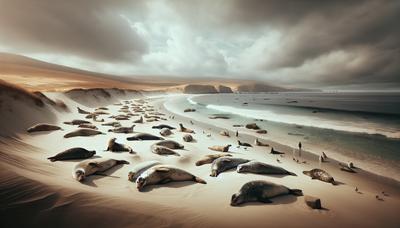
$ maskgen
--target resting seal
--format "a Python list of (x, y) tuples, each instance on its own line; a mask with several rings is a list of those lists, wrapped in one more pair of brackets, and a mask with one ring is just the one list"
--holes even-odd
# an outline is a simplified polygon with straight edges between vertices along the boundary
[(274, 149), (272, 146), (270, 153), (273, 154), (286, 154), (283, 152), (279, 152), (281, 151), (274, 150)]
[(208, 149), (221, 152), (228, 152), (230, 147), (231, 147), (230, 143), (229, 145), (223, 146), (214, 146), (208, 147)]
[(164, 140), (164, 138), (150, 134), (146, 133), (139, 133), (135, 135), (127, 138), (128, 141), (132, 141), (149, 140)]
[(183, 137), (183, 140), (186, 142), (192, 142), (193, 140), (193, 136), (189, 134), (185, 134)]
[(220, 135), (228, 137), (230, 137), (230, 135), (228, 131), (224, 130), (220, 132)]
[(251, 181), (247, 183), (242, 186), (238, 193), (232, 195), (231, 200), (231, 206), (237, 206), (241, 204), (249, 202), (253, 202), (272, 203), (271, 198), (278, 196), (290, 194), (298, 196), (303, 196), (302, 190), (298, 189), (290, 189), (285, 186), (275, 184), (271, 182), (258, 180), (259, 181)]
[(168, 136), (172, 134), (172, 131), (168, 128), (164, 128), (160, 130), (160, 135), (164, 136)]
[(166, 147), (170, 149), (183, 149), (184, 147), (185, 146), (175, 141), (171, 140), (164, 140), (159, 142), (158, 142), (153, 145), (163, 146)]
[(153, 126), (152, 125), (152, 129), (158, 129), (169, 128), (167, 129), (173, 130), (177, 128), (175, 128), (165, 124), (159, 124), (161, 125)]
[(91, 124), (81, 124), (77, 127), (80, 128), (85, 128), (97, 130), (98, 129), (95, 125)]
[(156, 145), (152, 145), (151, 147), (151, 151), (156, 154), (163, 155), (173, 155), (180, 156), (180, 154), (167, 147), (163, 146)]
[(49, 124), (41, 123), (43, 124), (37, 124), (27, 129), (28, 134), (29, 133), (43, 131), (47, 131), (62, 130), (62, 128), (58, 126)]
[(107, 147), (106, 151), (119, 152), (128, 152), (132, 154), (137, 152), (135, 152), (132, 149), (132, 148), (127, 145), (122, 144), (115, 142), (116, 140), (116, 138), (111, 138), (108, 143), (108, 147)]
[(250, 147), (252, 147), (252, 145), (248, 143), (244, 142), (239, 141), (241, 140), (237, 140), (239, 146)]
[(280, 167), (271, 165), (264, 163), (255, 161), (251, 161), (246, 163), (238, 165), (237, 168), (237, 172), (240, 173), (249, 173), (262, 174), (281, 175), (290, 175), (297, 176), (294, 172), (290, 172)]
[(336, 185), (334, 178), (328, 173), (325, 171), (321, 169), (313, 169), (309, 171), (303, 171), (303, 175), (304, 174), (311, 177), (311, 179), (317, 179), (324, 182), (330, 183), (334, 185)]
[(196, 166), (200, 166), (205, 164), (209, 164), (211, 163), (218, 158), (223, 157), (230, 157), (233, 155), (226, 153), (219, 153), (215, 154), (212, 154), (204, 156), (202, 159), (198, 160), (195, 164)]
[(190, 133), (195, 133), (194, 130), (190, 129), (184, 127), (182, 123), (179, 123), (180, 129), (181, 132)]
[(133, 123), (143, 123), (143, 117), (142, 116), (137, 120), (133, 121)]
[(103, 126), (108, 126), (117, 127), (121, 127), (121, 124), (119, 122), (115, 121), (111, 122), (100, 124)]
[(212, 165), (211, 166), (211, 172), (210, 176), (215, 177), (216, 177), (221, 173), (228, 170), (235, 168), (239, 165), (243, 163), (245, 163), (251, 161), (247, 159), (228, 157), (220, 157), (213, 161)]
[(78, 107), (77, 106), (78, 113), (83, 114), (90, 114), (90, 112), (82, 109)]
[(157, 165), (148, 169), (141, 174), (136, 180), (137, 188), (141, 192), (145, 186), (153, 185), (164, 184), (171, 182), (189, 181), (193, 181), (199, 183), (206, 184), (206, 181), (186, 171), (172, 166), (162, 165)]
[(138, 177), (146, 170), (156, 165), (160, 165), (161, 163), (158, 161), (144, 161), (146, 162), (142, 162), (134, 166), (128, 174), (128, 180), (135, 182)]
[(72, 175), (73, 175), (73, 178), (80, 182), (83, 182), (86, 177), (90, 175), (103, 172), (115, 166), (122, 164), (129, 164), (129, 162), (124, 160), (120, 160), (105, 158), (98, 158), (96, 159), (86, 160), (79, 163), (74, 167)]
[(127, 133), (133, 133), (133, 128), (137, 125), (133, 125), (130, 127), (117, 127), (113, 129), (109, 129), (108, 132), (121, 133), (129, 134)]
[(63, 124), (73, 125), (88, 124), (90, 124), (90, 122), (85, 120), (80, 120), (76, 119), (74, 120), (73, 120), (69, 122), (67, 121), (62, 123), (65, 123)]
[(83, 148), (77, 147), (76, 148), (72, 148), (59, 153), (54, 156), (47, 158), (48, 159), (52, 162), (64, 160), (83, 159), (89, 158), (96, 154), (96, 151), (89, 151)]
[(67, 138), (81, 136), (90, 136), (102, 134), (105, 134), (101, 132), (96, 130), (90, 129), (79, 129), (74, 131), (73, 131), (64, 135), (64, 138)]
[(259, 141), (257, 137), (254, 142), (255, 142), (255, 145), (260, 146), (270, 147), (269, 146), (269, 144), (268, 143), (264, 143)]

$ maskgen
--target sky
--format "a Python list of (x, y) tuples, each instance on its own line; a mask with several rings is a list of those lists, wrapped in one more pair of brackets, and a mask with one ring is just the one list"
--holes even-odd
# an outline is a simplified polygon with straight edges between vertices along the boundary
[(99, 72), (118, 75), (158, 75), (199, 78), (206, 77), (245, 79), (253, 79), (280, 86), (309, 88), (387, 89), (400, 88), (400, 1), (394, 0), (319, 1), (249, 0), (187, 0), (183, 1), (85, 0), (0, 0), (0, 51), (19, 54), (58, 64)]

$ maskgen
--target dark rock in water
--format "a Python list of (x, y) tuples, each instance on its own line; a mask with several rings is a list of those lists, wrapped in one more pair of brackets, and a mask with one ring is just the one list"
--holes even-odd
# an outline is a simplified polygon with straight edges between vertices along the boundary
[(261, 128), (255, 123), (249, 123), (251, 124), (246, 124), (245, 128), (246, 127), (248, 129), (258, 130)]
[(307, 196), (307, 194), (304, 198), (305, 202), (310, 208), (315, 209), (322, 209), (321, 200), (318, 198), (311, 196)]
[(218, 92), (214, 86), (210, 85), (202, 85), (188, 84), (190, 85), (186, 85), (183, 89), (183, 93), (188, 94), (201, 94), (218, 93)]

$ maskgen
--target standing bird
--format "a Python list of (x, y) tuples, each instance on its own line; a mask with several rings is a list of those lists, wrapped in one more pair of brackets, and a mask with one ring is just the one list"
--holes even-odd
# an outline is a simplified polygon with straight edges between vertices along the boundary
[(237, 137), (239, 137), (239, 133), (237, 129), (235, 135)]
[(302, 144), (300, 141), (298, 145), (299, 151), (299, 157), (301, 157)]

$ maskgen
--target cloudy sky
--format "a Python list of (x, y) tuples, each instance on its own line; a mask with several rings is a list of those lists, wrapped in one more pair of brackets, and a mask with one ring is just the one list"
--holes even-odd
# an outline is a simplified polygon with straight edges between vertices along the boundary
[(321, 1), (293, 1), (229, 0), (224, 1), (212, 0), (186, 1), (70, 0), (0, 0), (0, 51), (21, 54), (54, 63), (106, 73), (122, 75), (168, 75), (184, 77), (206, 77), (255, 79), (283, 86), (319, 88), (400, 88), (400, 1), (396, 0)]

